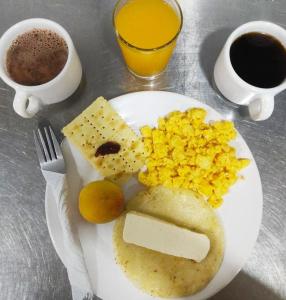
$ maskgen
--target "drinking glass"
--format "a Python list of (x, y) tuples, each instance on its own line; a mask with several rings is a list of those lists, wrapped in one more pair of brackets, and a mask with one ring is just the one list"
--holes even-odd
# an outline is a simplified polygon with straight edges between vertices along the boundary
[[(133, 42), (123, 37), (117, 23), (117, 19), (118, 14), (123, 7), (130, 4), (135, 4), (133, 3), (139, 0), (119, 0), (115, 6), (113, 14), (113, 24), (117, 40), (122, 52), (123, 57), (130, 72), (141, 78), (151, 80), (160, 75), (166, 68), (175, 47), (177, 39), (181, 30), (183, 22), (182, 10), (176, 0), (161, 0), (164, 5), (169, 5), (178, 18), (178, 25), (176, 29), (172, 28), (169, 24), (160, 27), (160, 32), (162, 29), (162, 34), (168, 34), (167, 30), (171, 30), (176, 33), (169, 39), (153, 48), (136, 46)], [(141, 10), (142, 19), (137, 22), (148, 22), (148, 18), (150, 18), (150, 12), (146, 9), (145, 11)], [(159, 6), (156, 11), (153, 11), (153, 15), (160, 20), (160, 14), (165, 13)], [(144, 40), (141, 40), (141, 45), (144, 44)], [(128, 18), (124, 21), (129, 22)], [(154, 34), (152, 31), (150, 35)]]

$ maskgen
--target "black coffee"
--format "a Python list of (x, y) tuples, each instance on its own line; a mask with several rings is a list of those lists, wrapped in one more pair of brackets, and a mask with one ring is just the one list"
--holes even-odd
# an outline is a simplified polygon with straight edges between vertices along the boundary
[(251, 32), (241, 36), (232, 43), (230, 50), (230, 59), (235, 72), (246, 82), (254, 86), (262, 88), (272, 88), (281, 84), (286, 79), (286, 49), (277, 39), (269, 35), (255, 32)]
[(67, 60), (68, 54), (68, 48), (66, 43), (63, 38), (53, 31), (40, 29), (34, 29), (16, 37), (7, 52), (6, 59), (6, 66), (9, 76), (16, 82), (24, 85), (33, 86), (43, 84), (51, 80), (57, 76), (63, 68)]

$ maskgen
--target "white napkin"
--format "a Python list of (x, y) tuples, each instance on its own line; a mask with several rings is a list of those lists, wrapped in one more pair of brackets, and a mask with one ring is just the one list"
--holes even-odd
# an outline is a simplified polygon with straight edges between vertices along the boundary
[(54, 195), (54, 201), (56, 201), (57, 209), (62, 231), (66, 257), (65, 263), (67, 268), (68, 275), (72, 289), (73, 300), (100, 299), (95, 297), (91, 285), (89, 276), (87, 271), (86, 264), (78, 234), (79, 227), (81, 223), (83, 230), (86, 226), (79, 215), (78, 210), (74, 203), (68, 198), (68, 191), (66, 175), (47, 171), (43, 171), (43, 174)]

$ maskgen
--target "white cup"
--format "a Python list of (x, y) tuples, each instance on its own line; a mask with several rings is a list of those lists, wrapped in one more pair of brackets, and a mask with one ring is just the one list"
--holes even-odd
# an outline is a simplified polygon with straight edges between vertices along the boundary
[[(15, 89), (15, 96), (13, 106), (16, 113), (25, 118), (33, 117), (43, 106), (63, 101), (73, 94), (79, 85), (82, 77), (82, 67), (77, 53), (70, 36), (64, 28), (53, 21), (40, 18), (34, 18), (22, 21), (9, 28), (2, 36), (0, 40), (0, 76), (5, 83)], [(29, 86), (22, 85), (17, 83), (10, 78), (6, 68), (6, 54), (13, 41), (20, 35), (34, 29), (47, 29), (56, 33), (64, 39), (68, 47), (68, 55), (66, 63), (64, 67), (58, 75), (50, 81), (41, 85)]]
[(286, 79), (280, 85), (273, 88), (260, 88), (249, 84), (239, 77), (232, 66), (230, 58), (230, 47), (235, 40), (242, 35), (251, 32), (257, 32), (270, 35), (278, 39), (286, 48), (286, 30), (275, 24), (264, 21), (256, 21), (252, 22), (246, 23), (234, 30), (228, 38), (216, 62), (214, 69), (214, 79), (217, 87), (224, 97), (233, 102), (240, 105), (247, 105), (248, 107), (251, 118), (256, 121), (264, 120), (270, 117), (274, 108), (274, 96), (283, 91), (286, 87)]

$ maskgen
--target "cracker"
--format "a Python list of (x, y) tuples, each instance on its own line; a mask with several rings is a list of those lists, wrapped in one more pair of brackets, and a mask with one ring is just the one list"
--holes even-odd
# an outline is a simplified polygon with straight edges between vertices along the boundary
[(126, 182), (130, 179), (132, 175), (127, 173), (118, 173), (118, 174), (107, 177), (106, 179), (120, 186), (121, 187), (123, 187)]
[[(84, 157), (104, 176), (109, 176), (121, 173), (133, 173), (137, 171), (143, 166), (144, 160), (144, 146), (141, 140), (103, 97), (99, 97), (77, 117), (70, 123), (62, 129), (63, 134), (67, 137), (69, 141), (75, 145), (81, 152)], [(98, 152), (98, 148), (109, 141), (116, 145), (120, 144), (120, 149), (118, 153), (114, 153), (102, 155), (96, 155)]]

